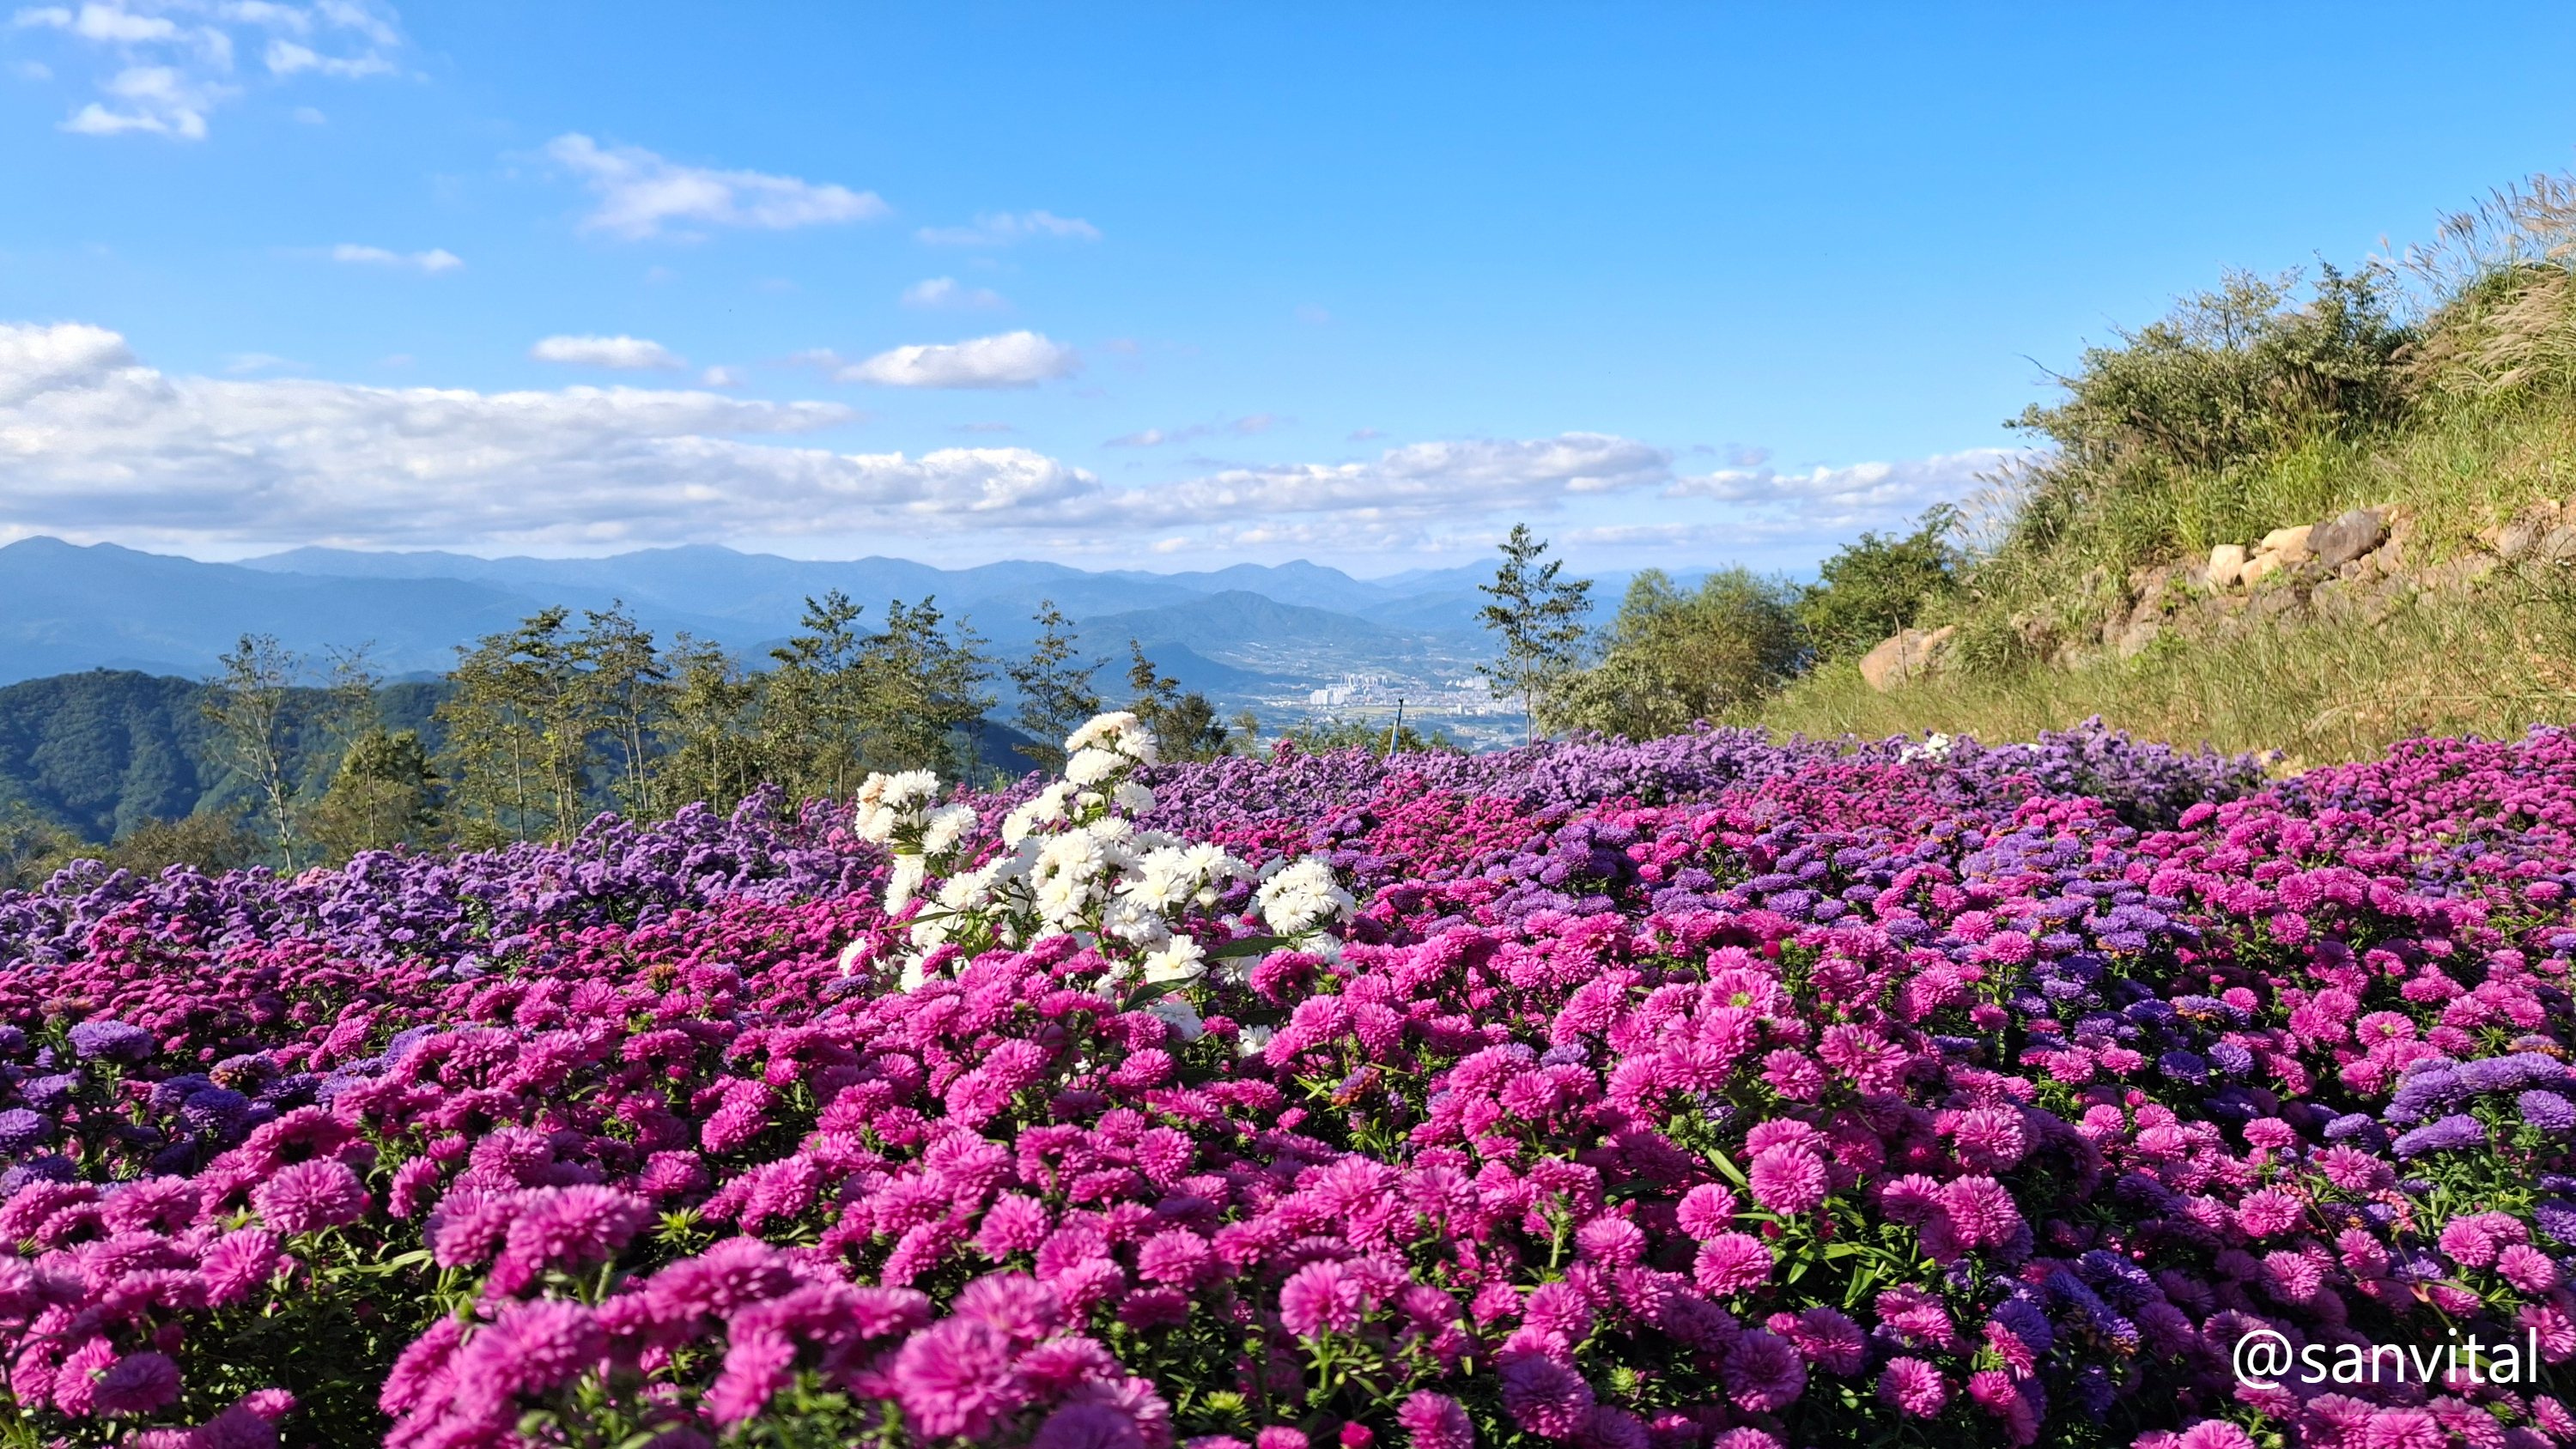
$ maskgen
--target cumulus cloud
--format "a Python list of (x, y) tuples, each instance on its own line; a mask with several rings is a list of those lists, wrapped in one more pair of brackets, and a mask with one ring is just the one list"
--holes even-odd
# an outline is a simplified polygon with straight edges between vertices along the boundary
[(676, 369), (685, 366), (685, 360), (658, 342), (627, 336), (554, 335), (540, 340), (530, 348), (529, 356), (536, 360), (572, 365), (621, 370)]
[(79, 5), (39, 5), (20, 8), (12, 17), (13, 29), (57, 33), (76, 54), (95, 52), (105, 59), (108, 71), (94, 83), (107, 99), (83, 104), (59, 125), (74, 133), (102, 136), (139, 133), (184, 140), (204, 139), (211, 110), (245, 91), (235, 80), (236, 52), (246, 44), (259, 51), (272, 84), (307, 74), (345, 79), (392, 74), (402, 38), (389, 13), (362, 0), (322, 0), (306, 6), (277, 0), (233, 0), (215, 5), (200, 0), (89, 0)]
[(905, 290), (898, 300), (905, 306), (928, 309), (996, 310), (1007, 308), (1009, 304), (1000, 294), (989, 289), (964, 287), (951, 277), (942, 276), (918, 282)]
[(1032, 239), (1058, 239), (1098, 242), (1103, 235), (1097, 227), (1083, 219), (1059, 217), (1041, 209), (1024, 213), (992, 213), (980, 215), (972, 226), (920, 228), (915, 237), (924, 244), (973, 247), (1001, 247)]
[(410, 268), (432, 275), (464, 267), (463, 259), (441, 248), (404, 254), (383, 248), (353, 244), (340, 244), (329, 250), (330, 259), (338, 263)]
[[(1359, 461), (1221, 468), (1169, 483), (1113, 487), (1088, 471), (1025, 447), (944, 447), (922, 453), (837, 451), (807, 436), (861, 418), (839, 403), (758, 401), (700, 389), (590, 387), (504, 392), (376, 386), (266, 374), (274, 358), (244, 358), (235, 377), (170, 376), (147, 366), (113, 330), (69, 322), (0, 326), (0, 530), (188, 544), (335, 544), (347, 546), (602, 546), (740, 539), (985, 536), (1007, 547), (1131, 554), (1174, 537), (1216, 550), (1480, 550), (1513, 519), (1542, 520), (1567, 547), (1690, 550), (1720, 558), (1832, 536), (1831, 519), (1854, 515), (1866, 526), (1937, 496), (1956, 496), (2008, 457), (1992, 450), (1845, 469), (1677, 476), (1670, 451), (1606, 433), (1414, 443)], [(568, 339), (651, 348), (641, 338)]]
[(797, 360), (820, 366), (836, 381), (916, 388), (985, 389), (1026, 387), (1079, 373), (1083, 364), (1077, 349), (1025, 330), (949, 344), (915, 345), (895, 348), (852, 363), (827, 350), (804, 353)]
[(770, 230), (875, 219), (891, 211), (876, 193), (753, 171), (730, 171), (681, 165), (637, 146), (602, 146), (584, 134), (568, 133), (547, 143), (545, 155), (581, 179), (599, 200), (581, 228), (632, 240), (657, 236), (669, 222), (695, 222), (731, 227)]
[[(1767, 505), (1807, 518), (1834, 521), (1866, 515), (1876, 516), (1958, 497), (1977, 486), (1981, 476), (1991, 474), (2025, 454), (2015, 450), (1983, 448), (1910, 460), (1866, 463), (1786, 472), (1765, 466), (1725, 468), (1710, 474), (1678, 478), (1662, 491), (1667, 498), (1702, 498), (1731, 503)], [(1747, 450), (1757, 458), (1768, 456), (1763, 450)]]
[(702, 373), (700, 381), (702, 386), (726, 388), (744, 386), (749, 379), (742, 368), (723, 365), (708, 366)]
[(587, 388), (509, 393), (368, 387), (334, 382), (170, 377), (142, 364), (114, 331), (80, 324), (0, 325), (0, 474), (0, 527), (198, 540), (305, 541), (368, 545), (477, 542), (582, 544), (830, 533), (905, 524), (962, 526), (984, 517), (1044, 516), (1058, 503), (1098, 491), (1090, 474), (1021, 448), (957, 448), (922, 454), (849, 454), (744, 437), (793, 435), (849, 422), (855, 414), (835, 403), (764, 403), (701, 392)]

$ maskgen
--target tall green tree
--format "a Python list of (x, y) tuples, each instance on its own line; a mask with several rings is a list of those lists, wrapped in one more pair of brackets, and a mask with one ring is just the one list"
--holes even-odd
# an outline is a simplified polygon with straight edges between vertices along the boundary
[(260, 804), (284, 869), (295, 871), (302, 832), (299, 808), (298, 681), (308, 663), (304, 655), (285, 649), (274, 635), (244, 633), (232, 650), (218, 656), (222, 671), (208, 681), (201, 710), (215, 728), (214, 741), (223, 763), (248, 785)]
[(1012, 722), (1033, 740), (1014, 749), (1048, 772), (1060, 769), (1066, 759), (1061, 742), (1086, 721), (1102, 711), (1103, 701), (1094, 681), (1100, 662), (1084, 662), (1072, 621), (1048, 598), (1033, 617), (1042, 628), (1027, 657), (1007, 668), (1021, 701)]
[(1818, 658), (1830, 660), (1862, 654), (1901, 629), (1912, 627), (1958, 594), (1964, 562), (1950, 538), (1959, 516), (1955, 507), (1941, 503), (1923, 514), (1911, 534), (1888, 538), (1869, 531), (1822, 563), (1819, 581), (1803, 590), (1795, 605), (1798, 621)]
[(1477, 669), (1502, 693), (1519, 696), (1523, 705), (1526, 743), (1533, 738), (1539, 706), (1583, 662), (1592, 580), (1559, 578), (1562, 560), (1546, 558), (1549, 543), (1535, 538), (1525, 524), (1516, 524), (1501, 550), (1503, 557), (1493, 583), (1478, 586), (1495, 601), (1481, 608), (1481, 622), (1500, 637), (1500, 658)]
[(357, 737), (343, 755), (326, 794), (310, 813), (313, 837), (334, 860), (344, 861), (363, 851), (391, 849), (401, 844), (425, 844), (437, 836), (438, 782), (418, 732), (409, 729), (393, 732), (374, 726)]
[(449, 798), (461, 839), (478, 846), (511, 839), (560, 838), (578, 828), (584, 817), (591, 758), (592, 715), (587, 682), (568, 628), (569, 610), (552, 606), (524, 619), (517, 629), (486, 636), (469, 649), (460, 647), (451, 696), (436, 711), (446, 734), (446, 775), (454, 782)]
[(1642, 739), (1680, 732), (1700, 719), (1716, 719), (1751, 706), (1777, 689), (1802, 662), (1803, 648), (1794, 608), (1797, 592), (1790, 584), (1735, 568), (1710, 574), (1696, 592), (1683, 592), (1660, 570), (1644, 570), (1632, 583), (1603, 639), (1599, 662), (1562, 680), (1542, 704), (1542, 718), (1553, 728), (1572, 728)]
[(699, 801), (726, 812), (757, 788), (769, 774), (761, 718), (763, 679), (745, 673), (736, 658), (716, 644), (680, 633), (665, 658), (673, 678), (667, 709), (659, 725), (660, 751), (655, 763), (661, 798), (673, 806)]
[(1205, 761), (1227, 754), (1229, 734), (1212, 703), (1200, 692), (1182, 693), (1178, 679), (1162, 675), (1142, 651), (1140, 642), (1131, 638), (1131, 665), (1128, 676), (1130, 687), (1137, 692), (1129, 709), (1156, 734), (1163, 759)]
[(800, 632), (770, 653), (776, 667), (768, 674), (759, 718), (764, 754), (791, 796), (843, 798), (854, 792), (865, 773), (863, 743), (867, 714), (866, 688), (861, 670), (864, 636), (856, 625), (864, 609), (834, 589), (818, 599), (808, 596)]
[(968, 730), (995, 702), (983, 687), (993, 672), (981, 639), (965, 621), (948, 622), (928, 595), (917, 606), (889, 601), (886, 628), (863, 646), (865, 756), (872, 767), (893, 771), (929, 768), (957, 777), (972, 773), (976, 753)]
[(572, 654), (582, 675), (589, 726), (605, 739), (612, 778), (610, 790), (621, 811), (631, 819), (648, 820), (663, 814), (654, 759), (661, 723), (671, 701), (670, 677), (652, 634), (639, 626), (621, 601), (614, 601), (608, 611), (585, 611), (586, 628), (571, 641)]

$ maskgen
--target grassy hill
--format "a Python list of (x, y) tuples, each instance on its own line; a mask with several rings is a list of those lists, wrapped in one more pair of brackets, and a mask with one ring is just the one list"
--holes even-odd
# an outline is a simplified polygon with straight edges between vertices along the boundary
[[(2576, 491), (2576, 183), (2542, 177), (2448, 223), (2441, 243), (2388, 267), (2274, 280), (2232, 275), (2218, 291), (2184, 299), (2171, 316), (2086, 352), (2051, 405), (2034, 407), (2018, 421), (2051, 450), (1970, 502), (1952, 577), (1910, 611), (1917, 629), (1949, 628), (1931, 667), (1884, 692), (1865, 681), (1854, 652), (1817, 661), (1755, 712), (1770, 727), (1813, 734), (1937, 731), (2020, 738), (2096, 715), (2145, 735), (2230, 749), (2276, 748), (2305, 763), (2357, 758), (2424, 732), (2511, 735), (2576, 711), (2576, 531), (2553, 533)], [(2231, 590), (2211, 572), (2212, 550), (2367, 508), (2404, 529), (2403, 560), (2371, 575), (2372, 608), (2338, 609), (2352, 581), (2314, 565)]]

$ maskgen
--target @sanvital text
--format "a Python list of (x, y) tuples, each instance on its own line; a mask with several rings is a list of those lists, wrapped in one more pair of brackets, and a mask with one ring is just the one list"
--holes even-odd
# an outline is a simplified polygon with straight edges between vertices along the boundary
[(2284, 1333), (2260, 1328), (2240, 1336), (2232, 1352), (2234, 1375), (2241, 1385), (2270, 1388), (2289, 1381), (2305, 1385), (2414, 1382), (2429, 1385), (2443, 1383), (2535, 1384), (2543, 1369), (2535, 1330), (2522, 1341), (2481, 1339), (2473, 1335), (2426, 1344), (2310, 1343), (2296, 1347)]

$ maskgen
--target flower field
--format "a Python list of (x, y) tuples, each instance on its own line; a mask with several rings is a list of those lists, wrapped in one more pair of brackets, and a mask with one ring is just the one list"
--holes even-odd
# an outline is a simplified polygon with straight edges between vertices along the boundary
[[(2387, 759), (2267, 784), (2253, 761), (2180, 754), (2091, 730), (2006, 748), (1938, 740), (1837, 747), (1710, 730), (1638, 746), (1567, 743), (1481, 757), (1317, 756), (1160, 766), (1142, 729), (1111, 715), (1075, 737), (1066, 777), (978, 797), (905, 775), (784, 819), (772, 797), (642, 830), (604, 817), (573, 843), (450, 857), (365, 855), (340, 872), (64, 876), (0, 902), (1, 1442), (237, 1449), (266, 1446), (1033, 1444), (1037, 1449), (1760, 1448), (1858, 1443), (2491, 1449), (2576, 1441), (2576, 1418), (2544, 1385), (2576, 1351), (2576, 1083), (2568, 965), (2576, 946), (2576, 736), (2408, 743)], [(2240, 1387), (2229, 1352), (2264, 1328), (2297, 1346), (2486, 1343), (2484, 1378)], [(2495, 1344), (2541, 1355), (2506, 1374)]]

